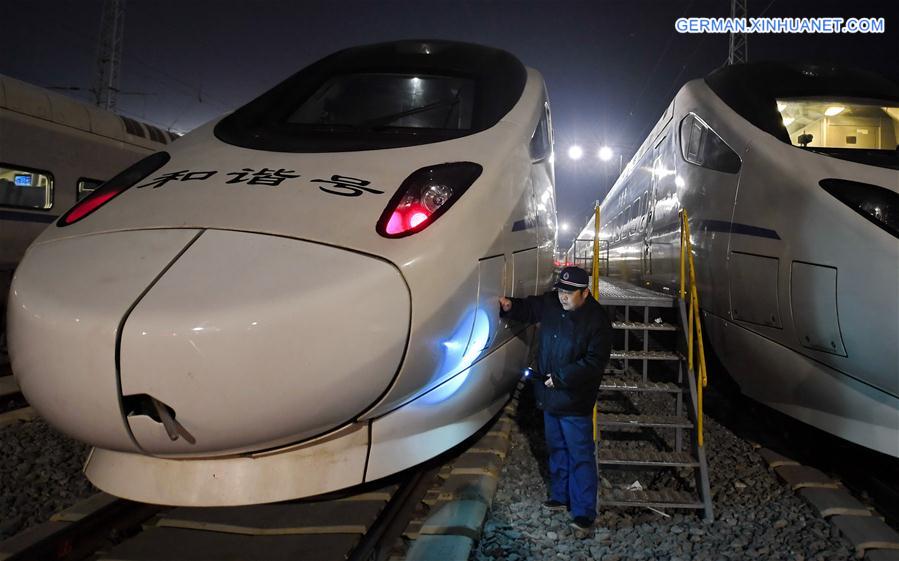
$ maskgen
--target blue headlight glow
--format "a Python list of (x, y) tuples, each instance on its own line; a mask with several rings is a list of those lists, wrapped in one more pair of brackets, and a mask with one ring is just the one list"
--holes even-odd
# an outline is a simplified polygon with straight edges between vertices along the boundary
[[(440, 403), (454, 395), (462, 388), (470, 373), (470, 368), (481, 355), (490, 340), (490, 319), (486, 311), (481, 308), (466, 314), (453, 336), (441, 344), (445, 350), (444, 359), (435, 380), (440, 380), (451, 376), (437, 387), (421, 398), (424, 403)], [(467, 332), (467, 326), (471, 326), (471, 332)], [(470, 317), (474, 315), (473, 325)]]

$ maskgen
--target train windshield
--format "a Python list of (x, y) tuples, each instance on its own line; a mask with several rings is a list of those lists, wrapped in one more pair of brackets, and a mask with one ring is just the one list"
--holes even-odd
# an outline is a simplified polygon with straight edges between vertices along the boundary
[(865, 100), (834, 99), (806, 97), (776, 99), (777, 107), (792, 145), (862, 163), (899, 169), (899, 104)]
[(300, 104), (287, 120), (291, 124), (349, 126), (367, 130), (395, 127), (422, 129), (467, 130), (471, 128), (475, 84), (472, 80), (458, 77), (403, 74), (355, 74), (338, 76), (327, 81), (311, 96)]
[(215, 128), (216, 137), (229, 144), (257, 150), (317, 153), (377, 150), (423, 145), (462, 138), (494, 127), (520, 101), (527, 79), (527, 71), (520, 61), (507, 52), (478, 45), (435, 40), (407, 40), (351, 48), (331, 55), (303, 69), (220, 121)]

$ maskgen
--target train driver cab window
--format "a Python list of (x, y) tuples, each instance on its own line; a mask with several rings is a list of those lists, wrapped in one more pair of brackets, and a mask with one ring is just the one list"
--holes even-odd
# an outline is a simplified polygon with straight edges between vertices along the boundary
[(30, 169), (8, 164), (0, 164), (0, 206), (42, 210), (50, 209), (53, 204), (53, 177), (49, 172)]
[(897, 169), (899, 165), (897, 150), (899, 146), (899, 103), (886, 101), (816, 98), (782, 98), (776, 100), (777, 108), (792, 145), (831, 156)]
[(474, 80), (452, 76), (387, 73), (361, 73), (335, 76), (321, 85), (318, 90), (296, 108), (287, 120), (288, 123), (312, 126), (348, 127), (375, 131), (400, 128), (414, 129), (469, 130), (472, 126), (475, 91)]
[(76, 201), (79, 201), (95, 190), (104, 183), (104, 181), (87, 178), (80, 178), (77, 183)]
[(551, 123), (548, 104), (544, 103), (544, 109), (543, 114), (535, 130), (530, 143), (530, 154), (533, 162), (541, 161), (550, 155), (552, 151)]
[(739, 156), (705, 123), (694, 114), (690, 113), (682, 120), (680, 130), (682, 154), (684, 159), (688, 162), (712, 170), (733, 174), (740, 172), (741, 164)]

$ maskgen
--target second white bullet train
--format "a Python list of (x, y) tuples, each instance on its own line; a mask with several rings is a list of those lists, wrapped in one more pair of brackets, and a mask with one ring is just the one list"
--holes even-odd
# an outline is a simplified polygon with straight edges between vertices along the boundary
[[(601, 239), (608, 241), (611, 274), (671, 291), (678, 289), (681, 208), (688, 210), (706, 333), (715, 350), (744, 393), (784, 413), (836, 435), (891, 456), (899, 456), (899, 122), (899, 85), (871, 73), (829, 66), (763, 63), (728, 67), (683, 86), (601, 205)], [(578, 238), (592, 238), (592, 219)], [(578, 245), (590, 257), (592, 243)]]
[(529, 332), (499, 320), (497, 299), (501, 294), (532, 295), (551, 286), (556, 235), (551, 120), (543, 79), (507, 52), (481, 46), (441, 41), (401, 41), (344, 50), (309, 66), (234, 113), (186, 135), (167, 152), (156, 153), (115, 177), (66, 213), (29, 248), (13, 279), (9, 311), (10, 358), (24, 395), (50, 424), (95, 447), (84, 468), (91, 482), (112, 494), (147, 502), (184, 505), (248, 504), (309, 496), (381, 478), (427, 460), (471, 436), (502, 408), (525, 363)]

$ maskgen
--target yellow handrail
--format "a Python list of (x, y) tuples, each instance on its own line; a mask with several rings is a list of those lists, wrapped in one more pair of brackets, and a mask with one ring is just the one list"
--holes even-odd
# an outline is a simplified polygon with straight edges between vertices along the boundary
[(694, 360), (693, 356), (694, 346), (694, 333), (698, 346), (698, 357), (699, 367), (697, 375), (697, 408), (698, 442), (699, 446), (703, 446), (703, 394), (702, 389), (707, 386), (708, 380), (702, 335), (699, 300), (696, 282), (695, 268), (692, 251), (688, 215), (686, 209), (680, 211), (682, 220), (681, 237), (680, 283), (680, 299), (685, 299), (686, 264), (689, 263), (690, 294), (688, 324), (688, 371), (693, 372)]
[[(595, 205), (595, 222), (593, 244), (592, 282), (592, 293), (594, 298), (599, 302), (599, 243), (600, 221), (600, 206), (598, 202)], [(597, 406), (594, 402), (593, 415), (593, 434), (594, 442), (598, 440), (597, 421)]]
[(593, 244), (592, 280), (592, 293), (597, 302), (599, 298), (598, 292), (599, 288), (599, 244), (600, 222), (600, 207), (598, 201), (595, 206), (595, 222)]

